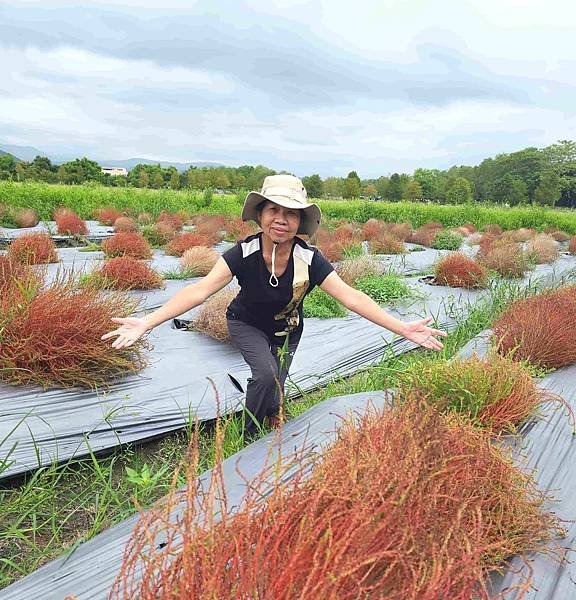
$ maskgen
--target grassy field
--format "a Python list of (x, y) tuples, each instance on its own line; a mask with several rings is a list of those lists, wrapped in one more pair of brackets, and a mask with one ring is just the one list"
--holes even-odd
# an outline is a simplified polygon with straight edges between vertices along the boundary
[[(54, 208), (58, 206), (64, 206), (74, 209), (83, 219), (92, 218), (95, 209), (107, 206), (130, 210), (135, 213), (148, 212), (157, 215), (161, 210), (199, 212), (233, 215), (240, 214), (245, 192), (232, 195), (216, 195), (209, 191), (201, 192), (128, 188), (113, 188), (96, 185), (84, 185), (78, 186), (35, 183), (21, 183), (0, 181), (0, 203), (12, 207), (35, 208), (42, 219), (49, 219)], [(534, 206), (507, 207), (486, 204), (442, 205), (419, 202), (367, 202), (359, 200), (338, 201), (334, 200), (319, 200), (319, 204), (326, 217), (364, 222), (372, 217), (392, 222), (410, 222), (414, 228), (431, 221), (438, 221), (449, 227), (472, 223), (479, 228), (490, 223), (500, 224), (504, 229), (531, 227), (541, 230), (549, 226), (554, 226), (571, 234), (576, 234), (576, 211), (567, 209), (557, 209)]]

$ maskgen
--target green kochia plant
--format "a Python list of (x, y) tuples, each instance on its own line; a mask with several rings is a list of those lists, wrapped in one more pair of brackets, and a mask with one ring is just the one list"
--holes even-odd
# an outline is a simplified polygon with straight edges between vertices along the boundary
[(314, 317), (322, 319), (326, 319), (338, 317), (344, 317), (347, 313), (345, 308), (335, 299), (317, 287), (304, 299), (303, 310), (305, 317)]
[(356, 283), (356, 288), (369, 296), (374, 300), (380, 304), (388, 303), (395, 300), (408, 298), (416, 296), (414, 291), (403, 281), (401, 277), (392, 273), (382, 275), (370, 274), (360, 278)]
[(442, 230), (437, 233), (432, 246), (435, 249), (453, 250), (457, 250), (462, 246), (463, 237), (460, 235), (451, 231)]

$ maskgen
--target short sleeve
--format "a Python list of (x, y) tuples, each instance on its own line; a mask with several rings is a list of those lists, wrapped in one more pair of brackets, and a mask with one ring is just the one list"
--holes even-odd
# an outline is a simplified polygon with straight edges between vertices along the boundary
[(224, 259), (228, 266), (232, 274), (237, 277), (240, 272), (242, 265), (242, 251), (240, 243), (236, 243), (233, 247), (229, 249), (222, 254), (222, 258)]
[(310, 278), (312, 286), (320, 286), (328, 275), (335, 270), (331, 263), (327, 260), (317, 248), (315, 248), (311, 266)]

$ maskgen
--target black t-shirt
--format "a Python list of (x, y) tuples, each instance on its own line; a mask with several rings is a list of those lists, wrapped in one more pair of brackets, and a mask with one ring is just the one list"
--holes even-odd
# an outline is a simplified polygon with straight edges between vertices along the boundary
[[(316, 286), (321, 284), (329, 273), (333, 271), (333, 267), (323, 256), (318, 249), (310, 246), (302, 239), (295, 237), (285, 273), (278, 277), (278, 287), (272, 287), (269, 282), (271, 274), (263, 257), (261, 237), (262, 232), (248, 237), (224, 253), (223, 257), (241, 287), (240, 291), (228, 307), (226, 315), (228, 319), (236, 319), (247, 323), (265, 332), (271, 340), (281, 344), (284, 337), (276, 336), (275, 332), (283, 331), (286, 326), (286, 319), (275, 320), (274, 316), (284, 309), (292, 298), (294, 269), (293, 257), (294, 251), (309, 264), (309, 285), (306, 295)], [(289, 335), (291, 343), (299, 339), (303, 328), (303, 301), (299, 304), (300, 323), (297, 329)]]

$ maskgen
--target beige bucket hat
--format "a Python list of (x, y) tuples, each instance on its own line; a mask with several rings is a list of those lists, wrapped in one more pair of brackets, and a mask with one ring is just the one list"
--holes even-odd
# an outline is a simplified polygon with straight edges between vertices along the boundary
[(291, 175), (272, 175), (265, 178), (260, 192), (253, 191), (249, 192), (245, 200), (242, 213), (242, 221), (255, 220), (258, 224), (258, 213), (256, 209), (261, 202), (267, 200), (288, 208), (302, 210), (302, 216), (297, 233), (302, 234), (313, 235), (318, 228), (321, 218), (321, 211), (316, 204), (308, 202), (306, 189), (300, 179)]

